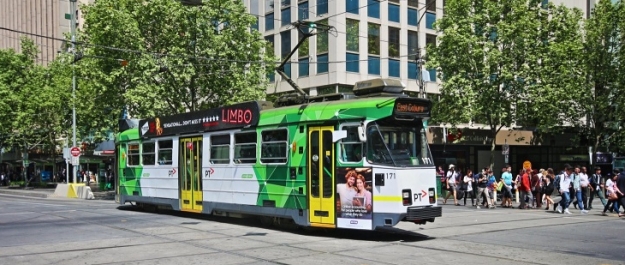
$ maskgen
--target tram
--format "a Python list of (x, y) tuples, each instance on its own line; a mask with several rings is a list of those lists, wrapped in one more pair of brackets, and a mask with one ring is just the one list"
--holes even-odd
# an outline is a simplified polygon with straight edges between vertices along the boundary
[(423, 123), (430, 117), (431, 100), (405, 96), (403, 84), (399, 80), (374, 79), (356, 83), (352, 94), (337, 94), (306, 98), (305, 102), (275, 104), (264, 101), (245, 102), (211, 109), (140, 120), (135, 128), (121, 128), (116, 138), (117, 202), (121, 204), (131, 203), (141, 206), (153, 206), (181, 211), (232, 217), (257, 216), (262, 220), (287, 221), (303, 227), (339, 228), (369, 230), (394, 226), (402, 221), (423, 224), (443, 215), (436, 199), (436, 174)]

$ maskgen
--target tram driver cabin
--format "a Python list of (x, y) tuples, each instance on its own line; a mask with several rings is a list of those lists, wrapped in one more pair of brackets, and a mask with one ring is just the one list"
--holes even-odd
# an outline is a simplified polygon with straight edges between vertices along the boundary
[(443, 215), (436, 201), (436, 173), (425, 133), (424, 123), (430, 116), (431, 102), (426, 99), (409, 97), (403, 93), (404, 86), (399, 80), (375, 79), (356, 83), (353, 94), (337, 94), (306, 98), (286, 97), (278, 100), (276, 106), (272, 102), (258, 101), (246, 102), (212, 109), (141, 120), (135, 128), (121, 128), (116, 140), (117, 188), (117, 200), (120, 204), (135, 203), (140, 206), (156, 206), (175, 210), (226, 216), (258, 216), (265, 221), (290, 221), (299, 226), (372, 230), (381, 227), (393, 226), (402, 221), (423, 224)]

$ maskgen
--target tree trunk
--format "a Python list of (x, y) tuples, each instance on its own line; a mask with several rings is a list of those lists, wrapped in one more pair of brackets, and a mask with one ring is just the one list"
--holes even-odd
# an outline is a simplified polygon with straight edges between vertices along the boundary
[(495, 154), (496, 140), (497, 130), (493, 129), (490, 130), (492, 140), (491, 145), (489, 167), (494, 173), (494, 158)]

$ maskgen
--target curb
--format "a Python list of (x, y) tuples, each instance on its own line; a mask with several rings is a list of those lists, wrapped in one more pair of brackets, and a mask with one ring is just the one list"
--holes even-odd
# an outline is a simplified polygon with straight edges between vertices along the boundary
[(35, 192), (25, 192), (13, 190), (4, 189), (0, 189), (0, 193), (8, 194), (13, 195), (29, 197), (46, 198), (50, 197), (49, 196), (48, 194)]

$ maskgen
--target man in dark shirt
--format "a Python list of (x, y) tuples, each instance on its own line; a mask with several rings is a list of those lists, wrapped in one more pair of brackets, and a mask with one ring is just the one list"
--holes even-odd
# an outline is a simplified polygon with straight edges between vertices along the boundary
[(595, 195), (598, 196), (602, 203), (605, 208), (607, 202), (604, 196), (602, 189), (601, 189), (603, 185), (601, 183), (602, 177), (601, 172), (601, 168), (596, 166), (595, 170), (595, 174), (594, 174), (589, 178), (591, 190), (588, 203), (589, 209), (592, 209), (592, 203), (595, 196)]

